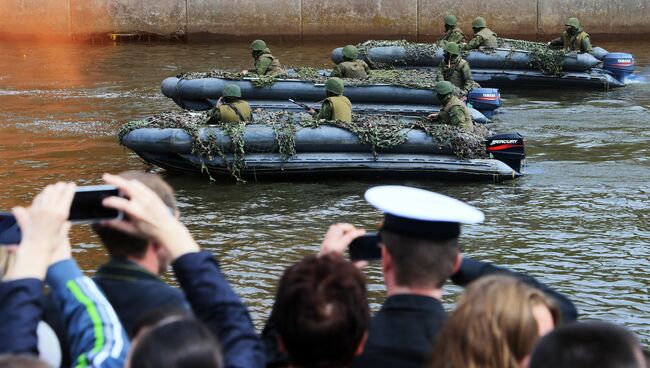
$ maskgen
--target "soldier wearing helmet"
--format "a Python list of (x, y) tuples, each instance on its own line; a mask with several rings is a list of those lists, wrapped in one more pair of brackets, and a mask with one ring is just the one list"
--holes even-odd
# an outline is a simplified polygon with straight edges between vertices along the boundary
[(488, 28), (485, 19), (481, 17), (476, 17), (472, 23), (472, 27), (474, 32), (474, 36), (464, 47), (465, 50), (477, 49), (481, 47), (493, 49), (497, 48), (497, 34)]
[(436, 82), (447, 81), (453, 84), (455, 89), (454, 94), (459, 97), (466, 96), (476, 85), (472, 77), (469, 63), (461, 57), (460, 50), (460, 46), (454, 42), (448, 42), (444, 48), (444, 57), (436, 71)]
[(313, 115), (315, 119), (336, 120), (347, 122), (352, 122), (352, 106), (350, 101), (347, 97), (343, 96), (344, 88), (344, 83), (340, 78), (332, 77), (326, 82), (325, 86), (327, 97), (322, 103), (321, 109), (318, 113), (313, 109), (309, 109), (309, 113)]
[(569, 18), (565, 24), (566, 28), (559, 38), (557, 38), (548, 43), (548, 48), (563, 49), (567, 51), (576, 51), (582, 53), (592, 53), (592, 44), (591, 46), (589, 35), (580, 28), (580, 24), (578, 18)]
[(352, 45), (347, 45), (342, 50), (344, 61), (336, 66), (331, 73), (330, 77), (350, 78), (359, 79), (364, 79), (370, 74), (370, 67), (362, 60), (357, 60), (358, 54), (358, 49)]
[(465, 36), (463, 32), (457, 25), (457, 18), (451, 14), (444, 17), (444, 23), (445, 31), (441, 37), (436, 41), (438, 45), (443, 45), (449, 42), (454, 42), (458, 44), (462, 43), (466, 41)]
[(473, 131), (473, 123), (471, 113), (465, 104), (458, 98), (454, 94), (455, 87), (449, 82), (443, 81), (436, 84), (435, 88), (437, 96), (441, 106), (439, 113), (427, 115), (427, 119), (440, 123), (460, 127), (468, 131)]
[(264, 41), (259, 39), (252, 42), (250, 47), (252, 51), (252, 55), (254, 60), (254, 65), (255, 73), (259, 75), (278, 75), (284, 73), (284, 71), (278, 59), (274, 57)]
[(252, 121), (252, 112), (249, 103), (242, 99), (241, 91), (240, 87), (234, 84), (228, 84), (223, 88), (222, 96), (217, 102), (216, 106), (209, 112), (208, 124), (215, 124), (220, 122), (235, 123), (247, 121)]

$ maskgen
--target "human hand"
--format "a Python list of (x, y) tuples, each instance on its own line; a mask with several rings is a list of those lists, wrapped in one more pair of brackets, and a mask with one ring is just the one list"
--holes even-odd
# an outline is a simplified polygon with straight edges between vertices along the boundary
[(311, 108), (308, 110), (309, 115), (310, 114), (313, 115), (317, 114), (316, 113), (315, 109)]
[(248, 70), (244, 70), (240, 73), (243, 75), (246, 75), (250, 72)]
[(216, 105), (214, 106), (217, 108), (221, 106), (223, 102), (223, 97), (220, 97), (217, 101)]
[(119, 231), (151, 240), (166, 248), (172, 257), (172, 261), (185, 254), (193, 252), (197, 252), (201, 249), (194, 240), (185, 226), (174, 216), (173, 211), (169, 209), (155, 192), (137, 180), (128, 180), (118, 176), (108, 174), (104, 174), (103, 179), (109, 184), (114, 185), (128, 198), (118, 197), (109, 197), (103, 200), (103, 205), (123, 212), (129, 220), (112, 220), (103, 222), (102, 226), (107, 226)]
[[(61, 257), (70, 256), (68, 234), (70, 227), (68, 220), (70, 208), (75, 193), (76, 185), (72, 183), (59, 183), (48, 186), (34, 198), (30, 208), (16, 207), (12, 211), (21, 230), (22, 236), (20, 245), (16, 251), (16, 260), (6, 278), (11, 279), (34, 278), (44, 279), (48, 266), (52, 261)], [(57, 253), (58, 247), (62, 248)], [(58, 256), (54, 257), (55, 252)]]
[(432, 121), (437, 119), (438, 115), (438, 113), (431, 113), (433, 114), (429, 114), (426, 118), (426, 119), (431, 120), (432, 120)]
[(467, 96), (461, 96), (460, 99), (462, 102), (466, 102), (467, 100)]
[(339, 223), (330, 226), (326, 234), (325, 235), (319, 251), (319, 255), (332, 254), (336, 254), (343, 255), (352, 241), (357, 238), (365, 234), (365, 230), (361, 229), (357, 229), (354, 225), (346, 223)]

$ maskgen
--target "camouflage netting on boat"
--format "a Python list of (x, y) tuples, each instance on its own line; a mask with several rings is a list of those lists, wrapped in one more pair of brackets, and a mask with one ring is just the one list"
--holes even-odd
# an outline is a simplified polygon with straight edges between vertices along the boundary
[[(371, 71), (371, 75), (365, 79), (343, 79), (346, 86), (361, 86), (383, 84), (387, 84), (412, 88), (429, 89), (433, 89), (437, 82), (433, 71), (420, 70), (376, 69)], [(258, 87), (271, 86), (280, 79), (301, 79), (299, 80), (323, 84), (327, 81), (328, 77), (321, 75), (317, 69), (305, 67), (299, 68), (290, 68), (291, 74), (283, 74), (275, 76), (269, 76), (245, 75), (241, 73), (225, 71), (226, 70), (215, 70), (208, 72), (195, 72), (185, 73), (177, 75), (178, 78), (187, 79), (212, 78), (220, 78), (228, 80), (242, 80), (246, 77), (250, 78), (251, 83)]]
[[(216, 155), (222, 157), (233, 177), (241, 181), (241, 170), (246, 166), (243, 134), (247, 124), (263, 124), (273, 127), (278, 145), (278, 152), (285, 161), (296, 154), (295, 143), (295, 133), (301, 129), (314, 129), (326, 124), (345, 129), (355, 134), (361, 142), (368, 145), (370, 150), (377, 158), (381, 150), (398, 146), (407, 141), (407, 134), (410, 129), (424, 130), (438, 146), (451, 147), (457, 156), (464, 159), (477, 158), (485, 158), (485, 139), (493, 133), (483, 125), (475, 125), (473, 133), (454, 126), (435, 124), (425, 119), (417, 120), (404, 120), (394, 115), (364, 115), (354, 114), (352, 123), (337, 121), (315, 120), (308, 114), (283, 111), (272, 112), (258, 109), (254, 112), (254, 122), (232, 123), (220, 123), (215, 126), (231, 139), (232, 148), (228, 149), (219, 145), (215, 137), (211, 135), (205, 140), (199, 134), (200, 129), (206, 126), (208, 119), (208, 112), (195, 113), (183, 112), (174, 112), (158, 114), (148, 118), (127, 123), (121, 128), (118, 135), (120, 144), (128, 133), (138, 128), (175, 128), (182, 129), (192, 137), (194, 154), (210, 159)], [(234, 153), (228, 160), (225, 154), (226, 151)]]
[[(525, 51), (530, 53), (530, 64), (531, 68), (540, 70), (546, 74), (551, 74), (556, 75), (561, 73), (565, 55), (564, 51), (560, 50), (549, 49), (544, 43), (503, 38), (498, 38), (498, 48), (509, 48), (513, 50)], [(406, 62), (413, 62), (423, 59), (431, 59), (438, 51), (439, 45), (431, 43), (412, 43), (404, 40), (390, 41), (378, 41), (372, 40), (357, 45), (359, 52), (367, 58), (369, 49), (376, 47), (399, 46), (405, 48)], [(386, 68), (390, 68), (390, 66), (379, 63), (375, 63), (370, 59), (373, 68), (381, 69)], [(483, 52), (487, 54), (493, 52), (487, 48), (483, 50), (472, 50)], [(469, 52), (464, 50), (462, 53), (465, 58)]]

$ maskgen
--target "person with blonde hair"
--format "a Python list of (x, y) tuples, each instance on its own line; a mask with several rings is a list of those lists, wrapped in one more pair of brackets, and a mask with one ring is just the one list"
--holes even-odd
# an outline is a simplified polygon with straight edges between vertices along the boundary
[(517, 368), (526, 367), (531, 353), (538, 340), (553, 329), (559, 321), (559, 312), (556, 306), (539, 290), (513, 277), (500, 275), (495, 275), (482, 278), (470, 284), (459, 300), (458, 305), (443, 328), (435, 343), (430, 368)]

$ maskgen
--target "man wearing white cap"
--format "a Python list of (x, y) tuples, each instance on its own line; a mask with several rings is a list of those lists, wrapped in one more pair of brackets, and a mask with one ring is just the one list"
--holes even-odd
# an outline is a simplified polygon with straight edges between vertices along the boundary
[[(540, 289), (557, 302), (564, 322), (574, 320), (578, 314), (570, 300), (528, 276), (519, 274), (488, 264), (461, 257), (458, 241), (461, 224), (475, 224), (483, 221), (484, 216), (481, 211), (458, 200), (425, 190), (400, 186), (382, 186), (369, 189), (365, 195), (367, 201), (386, 215), (379, 234), (382, 257), (382, 269), (388, 297), (382, 307), (372, 320), (363, 353), (356, 361), (355, 367), (423, 367), (430, 360), (433, 341), (447, 318), (441, 301), (443, 284), (451, 277), (456, 284), (465, 285), (478, 278), (492, 273), (508, 273)], [(351, 241), (365, 232), (347, 224), (338, 224), (331, 227), (321, 246), (321, 253), (343, 253)]]

